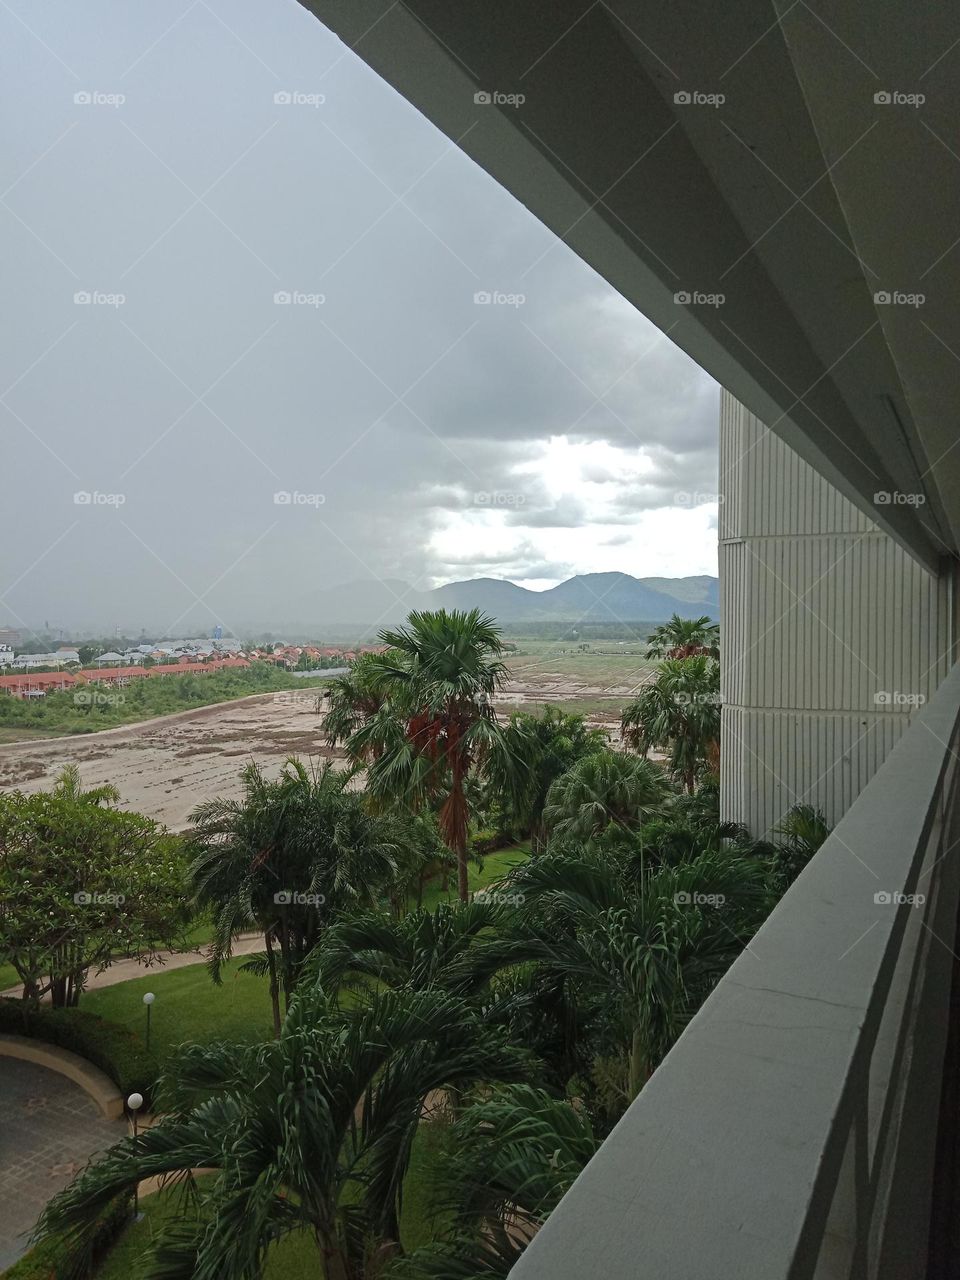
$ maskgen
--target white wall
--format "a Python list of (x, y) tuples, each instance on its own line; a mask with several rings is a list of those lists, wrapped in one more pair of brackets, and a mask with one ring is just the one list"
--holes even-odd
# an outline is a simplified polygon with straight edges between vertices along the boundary
[[(757, 836), (768, 832), (794, 803), (805, 802), (821, 807), (831, 824), (837, 822), (884, 759), (924, 699), (928, 699), (949, 668), (951, 585), (947, 576), (935, 580), (885, 534), (727, 392), (721, 398), (720, 453), (720, 549), (723, 725), (721, 773), (724, 817), (745, 822)], [(887, 705), (877, 705), (881, 694), (891, 695)]]

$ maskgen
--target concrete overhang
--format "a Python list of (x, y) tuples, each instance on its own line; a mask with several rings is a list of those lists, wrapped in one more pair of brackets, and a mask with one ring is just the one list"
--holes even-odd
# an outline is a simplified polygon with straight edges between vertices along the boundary
[[(550, 4), (484, 0), (300, 0), (311, 11), (743, 403), (934, 573), (960, 548), (960, 224), (960, 144), (955, 131), (960, 112), (960, 9), (947, 5), (915, 9), (898, 0), (837, 0), (823, 13), (804, 0), (738, 0), (736, 5), (680, 0), (657, 4), (626, 0), (551, 0)], [(476, 101), (476, 94), (506, 95), (503, 101)]]

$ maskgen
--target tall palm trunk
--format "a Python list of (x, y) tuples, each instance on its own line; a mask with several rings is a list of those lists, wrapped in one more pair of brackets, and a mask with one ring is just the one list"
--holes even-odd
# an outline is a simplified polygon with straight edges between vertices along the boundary
[(270, 931), (266, 930), (264, 935), (269, 977), (269, 989), (273, 1016), (274, 1032), (275, 1039), (279, 1037), (281, 1029), (281, 1016), (279, 996), (279, 987), (275, 953), (272, 948)]

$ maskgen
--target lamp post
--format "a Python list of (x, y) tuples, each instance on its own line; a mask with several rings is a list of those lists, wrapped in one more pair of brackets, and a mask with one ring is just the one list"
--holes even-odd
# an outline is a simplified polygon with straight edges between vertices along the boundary
[(150, 1049), (151, 1025), (151, 1015), (152, 1005), (155, 999), (155, 994), (151, 992), (146, 992), (143, 997), (143, 1003), (146, 1007), (146, 1037), (145, 1046), (148, 1053)]
[[(143, 1104), (144, 1099), (141, 1094), (134, 1092), (127, 1097), (127, 1106), (132, 1115), (134, 1150), (135, 1158), (138, 1153), (138, 1113)], [(134, 1221), (140, 1221), (139, 1204), (139, 1179), (136, 1179), (134, 1187)]]

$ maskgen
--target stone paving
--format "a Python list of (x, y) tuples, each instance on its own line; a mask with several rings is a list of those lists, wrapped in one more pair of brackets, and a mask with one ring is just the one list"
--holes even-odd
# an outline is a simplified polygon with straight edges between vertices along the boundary
[(80, 1087), (65, 1077), (39, 1065), (0, 1056), (0, 1272), (10, 1265), (28, 1249), (28, 1236), (45, 1204), (97, 1153), (123, 1137), (127, 1133), (126, 1121), (105, 1119), (96, 1105)]

